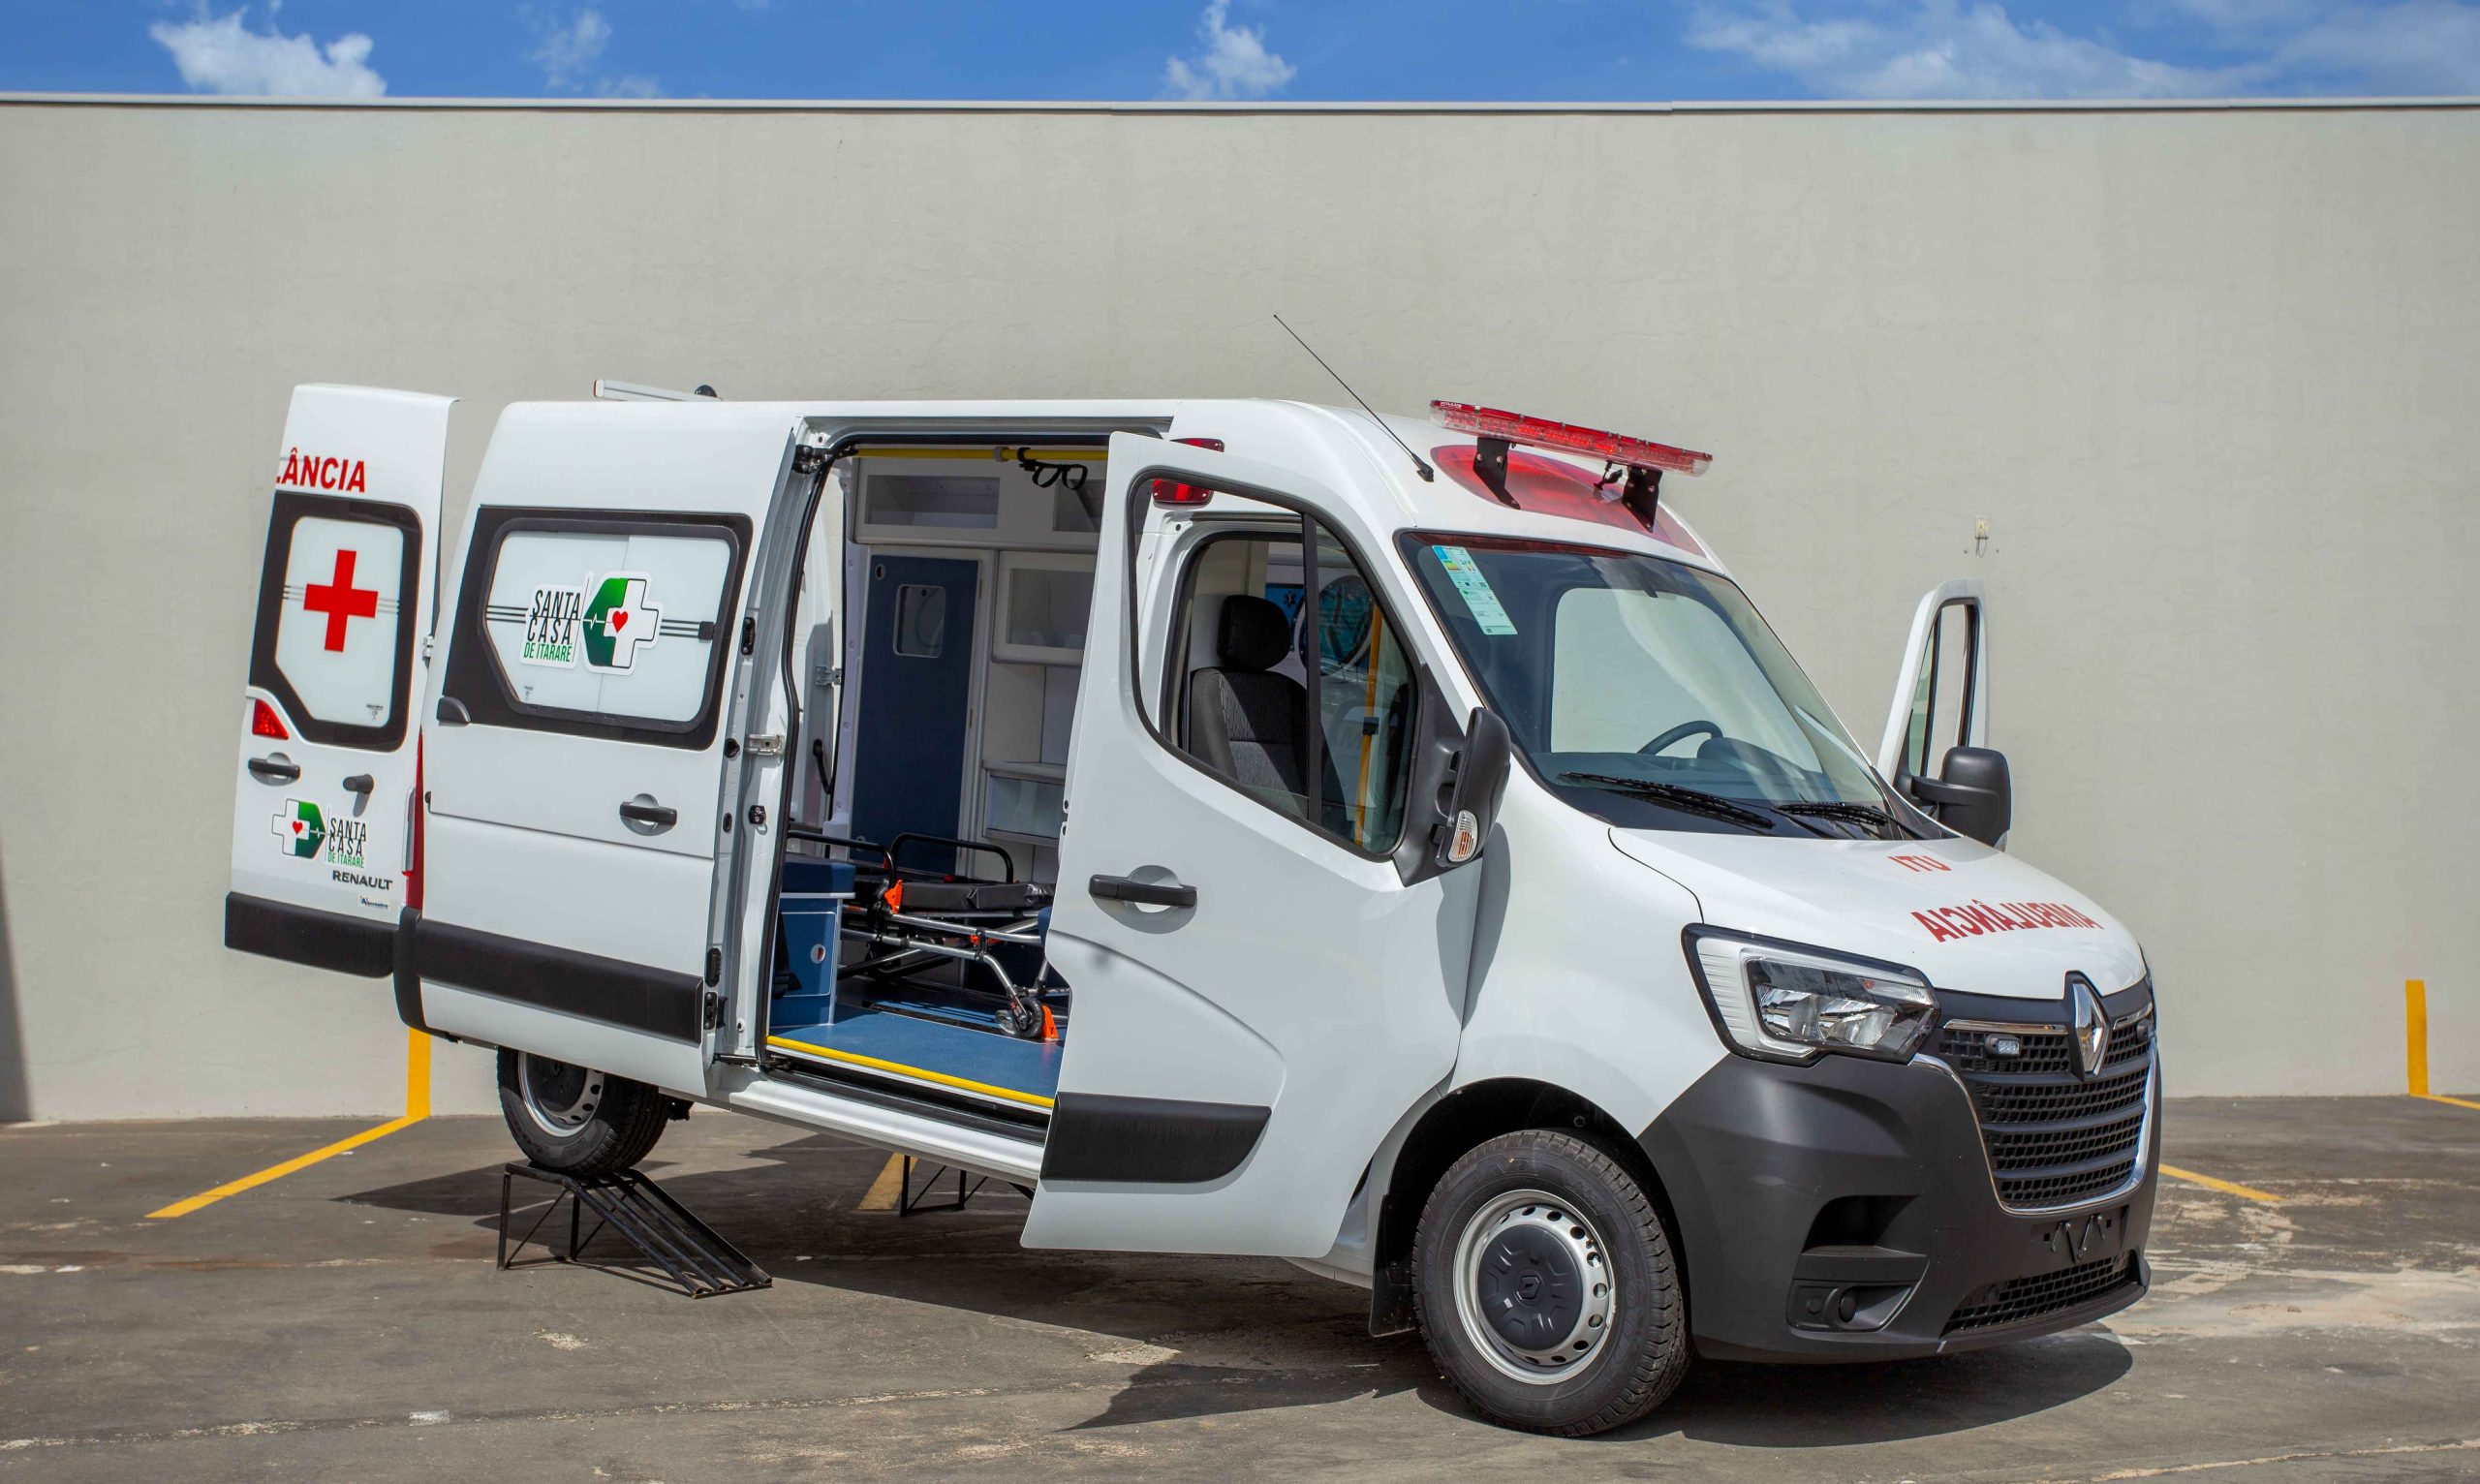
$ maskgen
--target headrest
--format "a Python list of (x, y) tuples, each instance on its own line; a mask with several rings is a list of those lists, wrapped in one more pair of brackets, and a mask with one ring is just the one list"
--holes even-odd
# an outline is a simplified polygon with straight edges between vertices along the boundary
[(1260, 596), (1233, 595), (1225, 597), (1221, 611), (1217, 649), (1224, 667), (1248, 671), (1265, 671), (1281, 662), (1290, 648), (1290, 625), (1281, 605)]

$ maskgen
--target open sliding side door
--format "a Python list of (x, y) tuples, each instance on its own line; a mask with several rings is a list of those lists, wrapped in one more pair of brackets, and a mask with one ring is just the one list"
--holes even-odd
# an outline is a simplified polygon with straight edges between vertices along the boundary
[(451, 398), (354, 386), (305, 386), (295, 388), (286, 421), (264, 553), (247, 684), (239, 711), (231, 881), (224, 938), (230, 947), (364, 976), (384, 976), (391, 968), (394, 932), (415, 865), (413, 849), (424, 641), (432, 627), (442, 484)]

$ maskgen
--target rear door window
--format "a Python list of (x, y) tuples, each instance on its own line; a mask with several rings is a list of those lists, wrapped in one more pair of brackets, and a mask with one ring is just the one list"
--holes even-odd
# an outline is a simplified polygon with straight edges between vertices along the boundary
[(416, 514), (403, 507), (278, 491), (274, 499), (253, 647), (251, 683), (276, 696), (308, 741), (389, 752), (402, 742), (408, 699), (412, 636), (408, 599), (416, 590), (420, 537)]

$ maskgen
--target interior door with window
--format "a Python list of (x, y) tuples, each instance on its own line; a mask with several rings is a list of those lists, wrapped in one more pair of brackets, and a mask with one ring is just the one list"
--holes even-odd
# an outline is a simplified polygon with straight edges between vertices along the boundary
[(748, 665), (741, 629), (758, 531), (789, 476), (794, 429), (784, 416), (754, 408), (592, 404), (511, 409), (496, 433), (478, 484), (427, 751), (427, 899), (413, 933), (422, 1018), (429, 1027), (694, 1094), (705, 1090), (728, 927), (718, 922), (717, 862), (739, 837), (723, 802), (742, 756), (729, 734), (739, 678)]
[(231, 883), (226, 910), (227, 946), (366, 976), (388, 974), (410, 866), (423, 636), (430, 632), (444, 458), (451, 398), (362, 387), (304, 386), (292, 396), (264, 547), (249, 672), (239, 718)]
[[(1415, 644), (1398, 620), (1410, 606), (1383, 568), (1384, 539), (1345, 501), (1298, 475), (1203, 449), (1115, 436), (1067, 785), (1067, 819), (1048, 954), (1075, 995), (1056, 1107), (1024, 1242), (1030, 1246), (1319, 1256), (1329, 1252), (1370, 1159), (1401, 1114), (1449, 1074), (1458, 1043), (1478, 872), (1406, 881), (1393, 857), (1407, 829), (1407, 779), (1416, 723)], [(1173, 519), (1147, 520), (1157, 479), (1217, 492)]]
[(1986, 747), (1989, 723), (1987, 613), (1983, 584), (1974, 578), (1944, 582), (1920, 599), (1909, 632), (1876, 761), (1879, 772), (1897, 788), (1914, 797), (1913, 781), (1941, 779), (1947, 754), (1956, 746)]

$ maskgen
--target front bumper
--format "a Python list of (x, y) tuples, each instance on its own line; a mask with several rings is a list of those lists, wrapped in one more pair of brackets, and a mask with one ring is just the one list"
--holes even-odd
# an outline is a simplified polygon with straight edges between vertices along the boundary
[(1809, 1067), (1769, 1064), (1735, 1055), (1724, 1057), (1639, 1136), (1669, 1196), (1684, 1252), (1690, 1323), (1700, 1353), (1717, 1358), (1772, 1361), (1895, 1359), (1948, 1353), (2055, 1332), (2124, 1310), (2147, 1292), (2152, 1275), (2143, 1255), (2154, 1209), (2159, 1129), (2157, 1076), (2151, 1080), (2139, 1177), (2131, 1188), (2061, 1210), (2020, 1215), (2000, 1204), (1970, 1095), (1953, 1072), (1932, 1059), (1898, 1065), (1827, 1055)]

